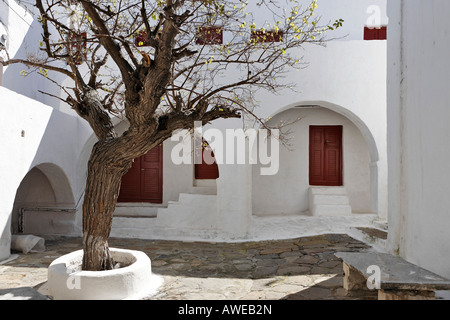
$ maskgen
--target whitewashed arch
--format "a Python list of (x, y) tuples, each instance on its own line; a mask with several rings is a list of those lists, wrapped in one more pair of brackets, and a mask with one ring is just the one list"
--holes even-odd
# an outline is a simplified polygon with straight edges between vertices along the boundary
[(350, 110), (344, 107), (327, 101), (317, 100), (313, 101), (301, 101), (289, 104), (276, 110), (269, 118), (272, 118), (277, 115), (290, 109), (296, 108), (319, 107), (327, 109), (337, 113), (343, 116), (353, 123), (357, 127), (364, 139), (367, 145), (370, 157), (370, 196), (371, 200), (370, 207), (372, 213), (379, 213), (380, 204), (380, 197), (381, 193), (379, 181), (379, 164), (380, 156), (379, 149), (373, 134), (369, 128), (360, 117)]

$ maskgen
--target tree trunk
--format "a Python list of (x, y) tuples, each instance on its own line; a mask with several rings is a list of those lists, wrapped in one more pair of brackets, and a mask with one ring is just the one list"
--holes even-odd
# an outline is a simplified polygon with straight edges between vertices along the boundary
[(114, 267), (114, 262), (111, 256), (108, 245), (108, 240), (112, 225), (113, 213), (117, 202), (122, 176), (129, 168), (125, 166), (120, 166), (112, 161), (111, 155), (118, 151), (101, 149), (98, 145), (94, 146), (88, 166), (88, 172), (83, 209), (83, 248), (84, 252), (82, 265), (82, 269), (94, 271), (109, 270)]

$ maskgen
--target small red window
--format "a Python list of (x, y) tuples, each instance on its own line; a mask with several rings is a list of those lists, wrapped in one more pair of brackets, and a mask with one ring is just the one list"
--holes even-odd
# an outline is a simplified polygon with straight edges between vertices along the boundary
[[(199, 164), (195, 164), (195, 179), (215, 179), (219, 178), (219, 171), (217, 163), (216, 163), (212, 149), (207, 142), (203, 140), (202, 145), (202, 152), (203, 154), (201, 158), (203, 163)], [(205, 151), (214, 159), (214, 163), (210, 164), (209, 165), (210, 161), (205, 161), (205, 155), (206, 157)], [(196, 151), (199, 152), (200, 150)]]
[(135, 38), (135, 43), (136, 47), (140, 47), (147, 46), (149, 45), (147, 39), (147, 35), (146, 31), (142, 31), (138, 33)]
[(259, 30), (257, 31), (252, 31), (251, 36), (251, 41), (254, 42), (266, 42), (264, 43), (271, 42), (282, 42), (283, 38), (283, 32), (281, 31), (263, 31)]
[(387, 27), (385, 26), (383, 26), (379, 28), (373, 28), (365, 27), (364, 30), (364, 40), (387, 40)]
[(72, 56), (75, 64), (80, 66), (87, 57), (87, 48), (86, 50), (87, 42), (87, 34), (85, 33), (82, 33), (78, 34), (73, 34), (72, 37), (71, 50), (72, 48)]
[(222, 27), (218, 26), (205, 26), (197, 28), (197, 35), (196, 44), (199, 45), (215, 45), (222, 44), (223, 42), (223, 31)]

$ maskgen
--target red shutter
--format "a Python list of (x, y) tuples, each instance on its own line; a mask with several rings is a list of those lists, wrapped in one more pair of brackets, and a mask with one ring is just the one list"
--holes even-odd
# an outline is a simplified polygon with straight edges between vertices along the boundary
[(139, 31), (135, 36), (135, 43), (136, 47), (150, 46), (147, 40), (147, 32), (145, 31)]
[(310, 138), (309, 175), (310, 185), (327, 186), (342, 186), (342, 126), (310, 126)]
[(120, 202), (129, 202), (138, 201), (140, 198), (140, 177), (141, 173), (140, 166), (140, 162), (141, 158), (134, 159), (134, 161), (132, 166), (126, 174), (122, 178), (121, 186), (119, 195), (118, 200)]
[(380, 27), (382, 28), (373, 28), (365, 27), (364, 30), (364, 40), (386, 40), (387, 38), (387, 27), (385, 26)]
[(162, 145), (156, 147), (146, 154), (136, 159), (130, 169), (122, 178), (121, 188), (118, 199), (119, 202), (141, 202), (162, 203), (163, 171), (162, 160), (163, 150)]
[(73, 34), (72, 37), (72, 41), (71, 46), (72, 51), (71, 54), (76, 65), (80, 65), (86, 60), (87, 56), (87, 33), (83, 33), (77, 34)]
[(196, 44), (201, 45), (215, 45), (222, 44), (223, 42), (223, 31), (222, 27), (218, 26), (206, 26), (202, 27), (197, 28), (197, 35)]
[(141, 157), (141, 198), (147, 201), (154, 203), (162, 203), (162, 143), (161, 145), (153, 149), (148, 153)]

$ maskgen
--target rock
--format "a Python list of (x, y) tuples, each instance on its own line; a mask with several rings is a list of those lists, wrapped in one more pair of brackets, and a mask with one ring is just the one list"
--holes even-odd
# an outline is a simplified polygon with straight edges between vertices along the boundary
[(308, 273), (311, 269), (310, 267), (302, 266), (282, 266), (284, 267), (280, 267), (277, 272), (277, 275), (295, 275)]
[(316, 264), (319, 260), (319, 258), (309, 255), (305, 255), (301, 257), (297, 260), (298, 263), (303, 264)]
[(253, 276), (256, 278), (268, 276), (273, 276), (275, 275), (277, 271), (277, 267), (270, 266), (272, 267), (266, 266), (268, 267), (265, 266), (261, 267), (256, 267), (253, 273)]

